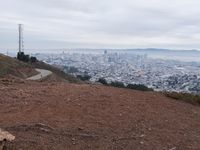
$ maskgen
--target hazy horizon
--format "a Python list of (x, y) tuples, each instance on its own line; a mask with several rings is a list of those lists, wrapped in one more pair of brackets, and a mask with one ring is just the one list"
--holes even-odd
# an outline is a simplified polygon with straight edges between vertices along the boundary
[(180, 50), (187, 49), (200, 49), (200, 22), (197, 18), (200, 14), (200, 1), (192, 0), (189, 1), (185, 0), (151, 0), (147, 1), (143, 0), (103, 0), (99, 1), (95, 0), (41, 0), (31, 0), (27, 1), (23, 0), (10, 0), (4, 1), (2, 0), (0, 7), (0, 49), (17, 49), (18, 45), (18, 24), (20, 23), (24, 24), (24, 37), (25, 49), (33, 49), (37, 48), (42, 49), (81, 48), (108, 49), (147, 48), (151, 47), (169, 49), (176, 49)]

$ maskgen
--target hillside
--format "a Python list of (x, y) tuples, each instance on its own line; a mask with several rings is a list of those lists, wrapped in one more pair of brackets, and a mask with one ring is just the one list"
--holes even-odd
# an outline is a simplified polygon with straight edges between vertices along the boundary
[(80, 80), (70, 75), (66, 74), (62, 71), (59, 69), (55, 67), (39, 61), (35, 63), (26, 63), (16, 60), (18, 59), (13, 58), (0, 54), (0, 78), (3, 77), (9, 77), (23, 79), (27, 79), (27, 78), (35, 75), (39, 73), (35, 70), (35, 68), (44, 69), (51, 71), (53, 74), (41, 80), (42, 81), (46, 81), (50, 82), (55, 81), (67, 82), (74, 83), (82, 83)]
[(14, 141), (8, 144), (8, 148), (13, 149), (43, 150), (47, 149), (56, 150), (64, 150), (68, 149), (73, 150), (134, 150), (198, 150), (200, 146), (200, 107), (168, 98), (159, 93), (151, 92), (141, 92), (132, 90), (109, 87), (98, 85), (74, 84), (55, 82), (39, 82), (27, 81), (23, 83), (12, 82), (8, 84), (9, 81), (0, 81), (0, 116), (0, 127), (8, 131), (16, 137)]
[[(194, 105), (176, 100), (178, 95), (167, 95), (167, 98), (164, 94), (151, 91), (149, 92), (135, 91), (130, 89), (116, 88), (108, 86), (86, 84), (71, 76), (66, 74), (57, 68), (42, 62), (38, 62), (33, 64), (27, 64), (6, 56), (0, 54), (0, 70), (1, 74), (0, 81), (0, 130), (6, 130), (15, 137), (15, 140), (6, 144), (9, 150), (44, 150), (48, 149), (55, 150), (64, 150), (68, 149), (73, 150), (130, 150), (189, 150), (198, 150), (200, 146), (200, 109), (199, 105)], [(50, 70), (53, 74), (40, 81), (34, 81), (24, 80), (28, 77), (37, 74), (35, 68)], [(187, 96), (187, 100), (191, 97)]]
[(53, 72), (53, 75), (49, 76), (49, 77), (44, 79), (43, 81), (59, 81), (64, 82), (62, 81), (73, 83), (83, 83), (80, 80), (71, 75), (65, 73), (58, 68), (57, 68), (53, 66), (40, 61), (39, 62), (33, 63), (32, 66), (36, 68), (43, 69), (45, 69)]
[(25, 79), (36, 74), (37, 74), (37, 73), (33, 67), (29, 64), (21, 62), (14, 58), (13, 58), (0, 54), (0, 77), (7, 77), (9, 76), (17, 78)]

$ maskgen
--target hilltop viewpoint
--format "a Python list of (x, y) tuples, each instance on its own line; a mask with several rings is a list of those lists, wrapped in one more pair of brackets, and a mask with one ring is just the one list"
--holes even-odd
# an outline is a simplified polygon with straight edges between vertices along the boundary
[[(183, 101), (168, 97), (162, 93), (151, 91), (137, 91), (130, 89), (120, 88), (98, 84), (92, 84), (81, 81), (72, 76), (66, 74), (55, 67), (41, 62), (33, 63), (24, 63), (14, 59), (0, 54), (0, 128), (15, 137), (5, 143), (4, 148), (11, 150), (71, 150), (199, 150), (200, 146), (200, 108), (198, 104), (194, 105)], [(27, 80), (27, 78), (38, 74), (35, 68), (49, 70), (52, 74), (38, 80)]]

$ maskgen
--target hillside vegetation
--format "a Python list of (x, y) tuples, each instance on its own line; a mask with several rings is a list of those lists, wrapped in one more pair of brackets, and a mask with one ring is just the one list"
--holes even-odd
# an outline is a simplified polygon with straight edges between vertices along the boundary
[(100, 83), (104, 85), (109, 86), (121, 88), (131, 89), (141, 91), (153, 91), (153, 89), (152, 88), (148, 88), (147, 86), (140, 84), (129, 84), (126, 86), (123, 82), (113, 81), (110, 83), (109, 83), (103, 78), (101, 78), (97, 81)]
[(66, 81), (72, 83), (82, 83), (79, 79), (71, 75), (67, 74), (60, 69), (51, 65), (45, 63), (40, 61), (37, 62), (32, 64), (33, 67), (41, 69), (45, 69), (50, 71), (53, 72), (53, 75), (50, 76), (44, 79), (43, 81)]
[(20, 78), (24, 78), (24, 79), (33, 75), (37, 74), (37, 72), (35, 70), (30, 64), (24, 63), (13, 58), (0, 54), (0, 77), (11, 76)]
[(200, 105), (200, 95), (196, 95), (188, 93), (183, 93), (171, 92), (168, 92), (164, 93), (164, 95), (173, 99), (186, 102), (194, 105)]
[(10, 57), (0, 54), (0, 77), (16, 77), (21, 79), (25, 79), (31, 76), (38, 74), (38, 72), (34, 69), (36, 68), (48, 70), (52, 72), (53, 74), (41, 80), (42, 81), (59, 81), (64, 82), (62, 81), (73, 83), (82, 83), (80, 80), (70, 75), (66, 74), (61, 70), (60, 69), (40, 61), (34, 63), (28, 62), (27, 63), (25, 62), (20, 61), (15, 58)]

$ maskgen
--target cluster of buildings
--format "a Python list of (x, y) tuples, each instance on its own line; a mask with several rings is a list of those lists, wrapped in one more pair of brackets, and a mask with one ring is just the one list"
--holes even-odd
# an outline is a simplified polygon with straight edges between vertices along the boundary
[(99, 80), (99, 78), (105, 78), (108, 82), (115, 81), (119, 81), (125, 84), (142, 84), (159, 91), (163, 90), (170, 91), (200, 93), (200, 63), (196, 62), (184, 62), (172, 60), (154, 59), (150, 58), (145, 54), (121, 53), (109, 53), (106, 51), (101, 54), (93, 54), (71, 53), (51, 54), (37, 54), (37, 58), (46, 62), (53, 65), (58, 65), (62, 67), (65, 72), (75, 75), (87, 75), (91, 76), (90, 81), (95, 82)]

